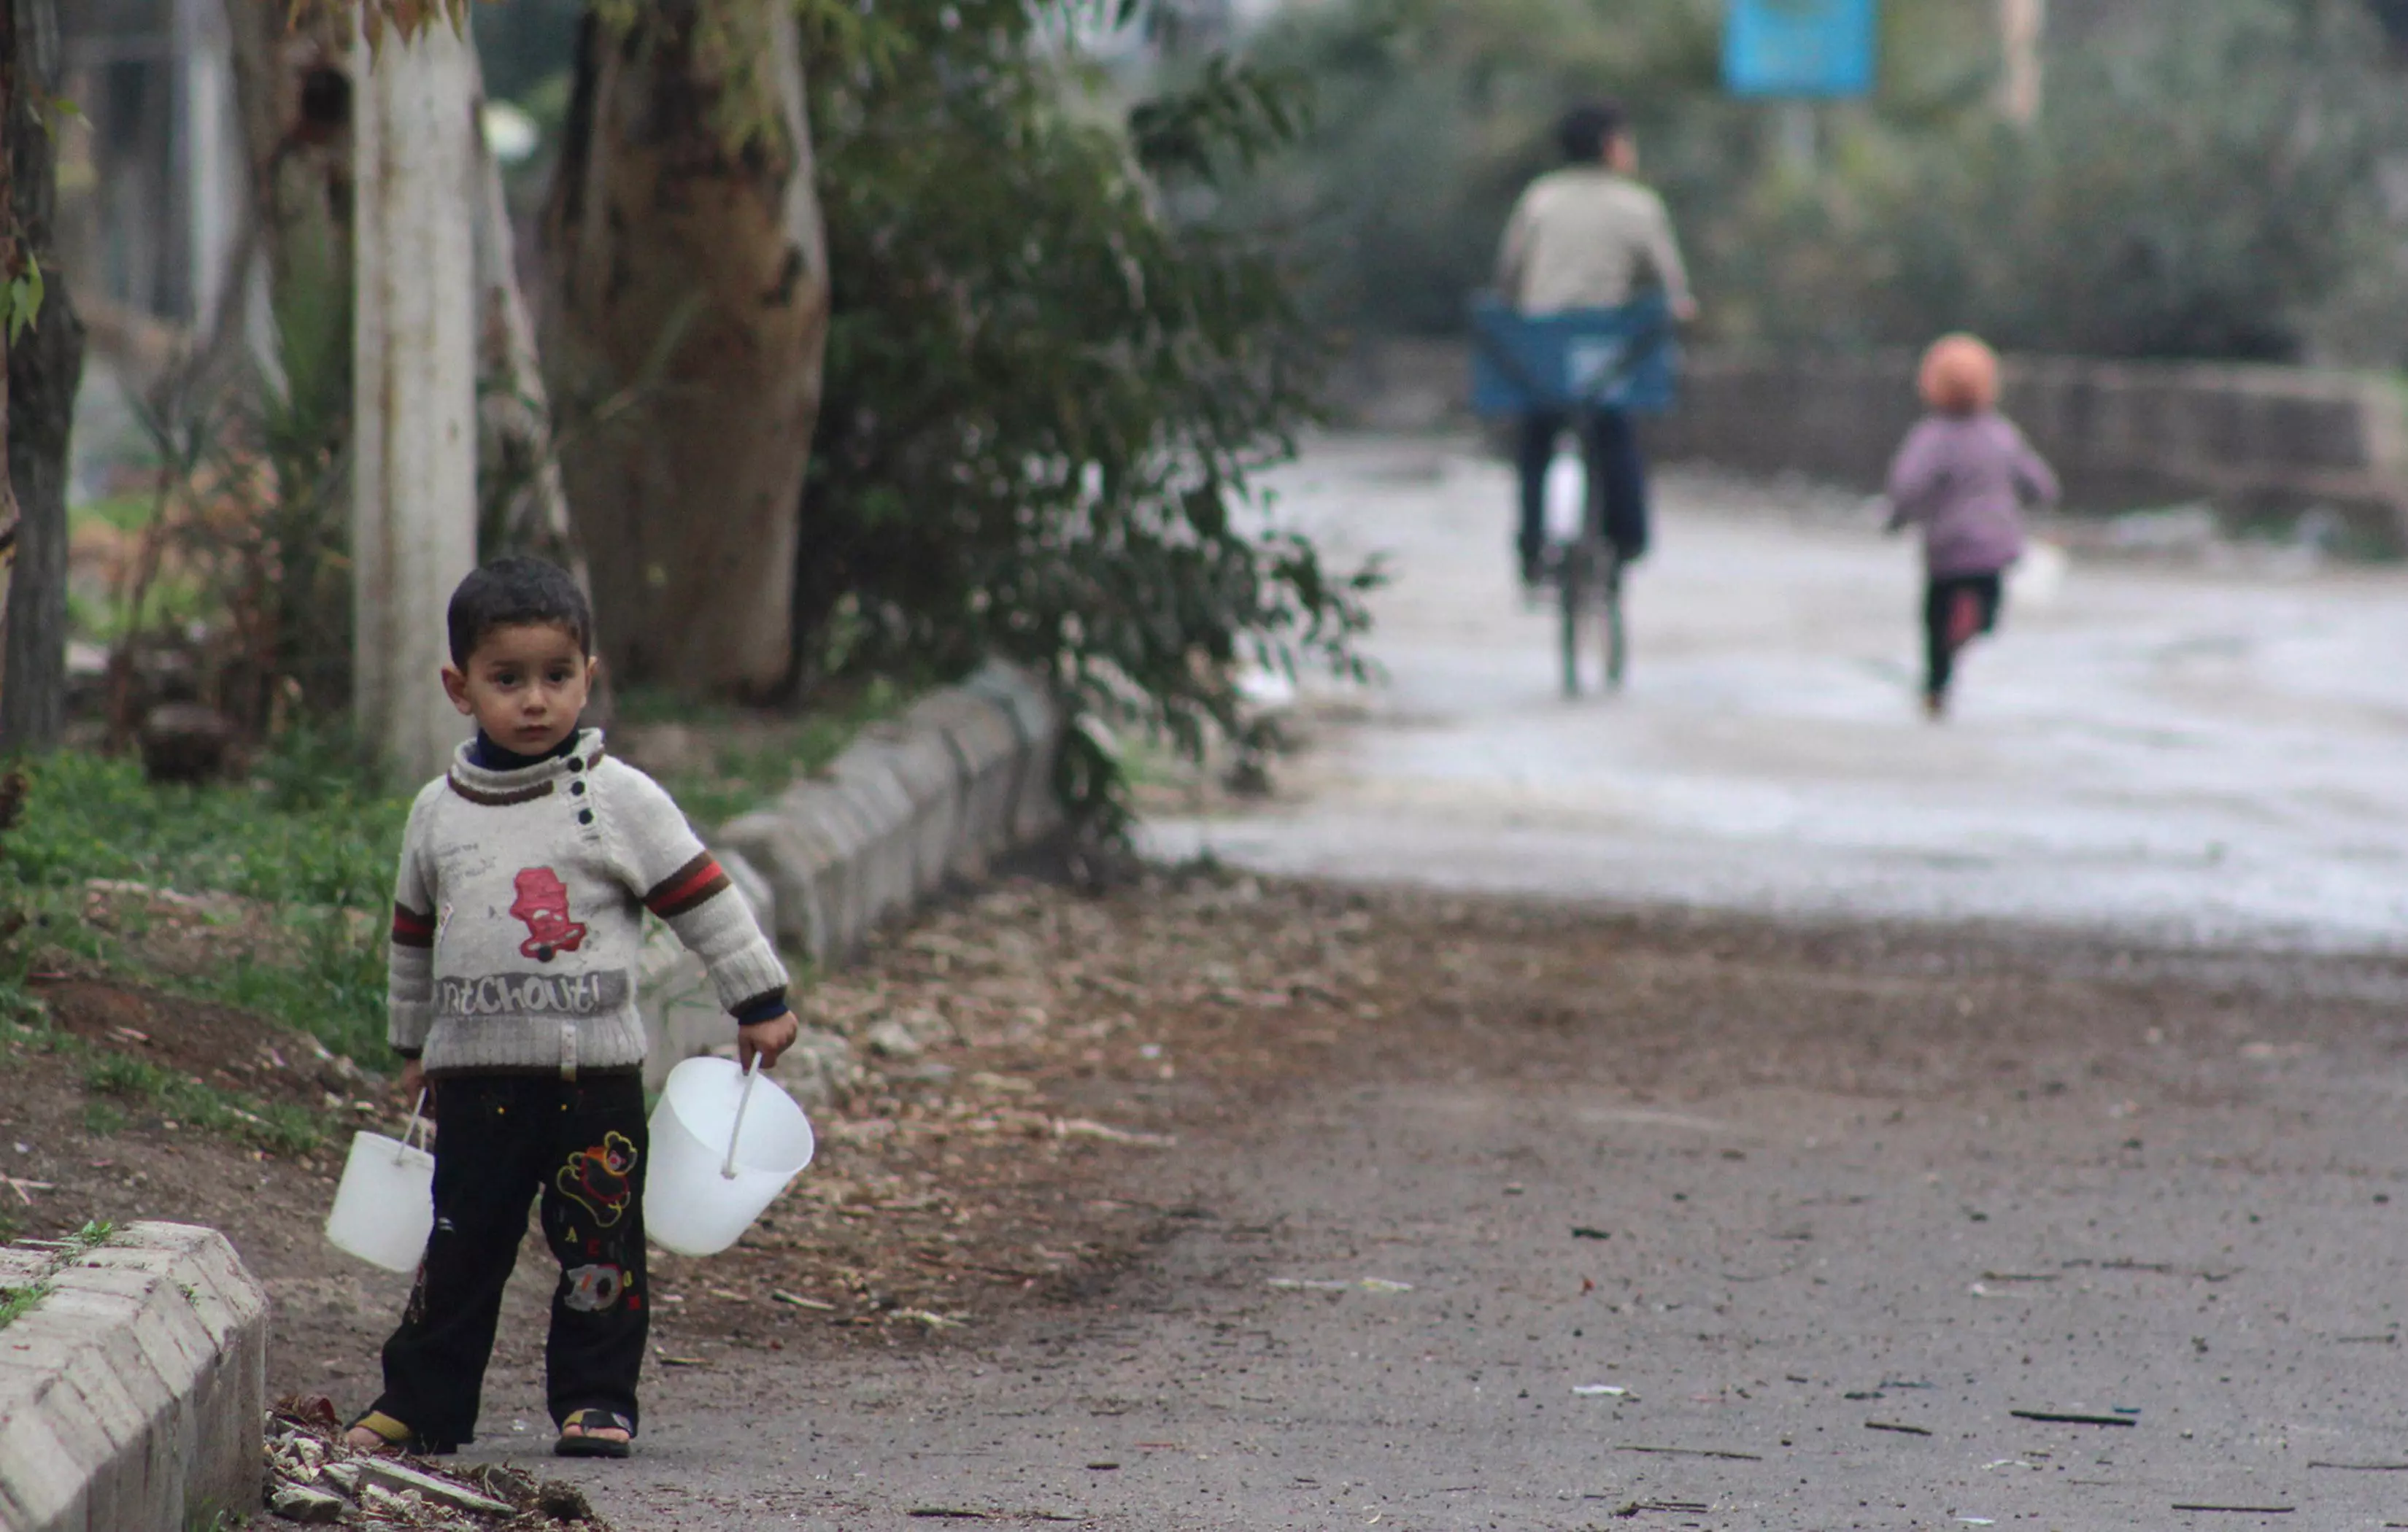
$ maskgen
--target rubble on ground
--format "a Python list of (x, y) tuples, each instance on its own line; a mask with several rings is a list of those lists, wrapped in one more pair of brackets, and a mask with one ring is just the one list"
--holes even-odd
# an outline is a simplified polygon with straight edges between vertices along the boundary
[(265, 1422), (264, 1525), (280, 1522), (399, 1532), (609, 1532), (578, 1488), (506, 1464), (481, 1463), (454, 1468), (425, 1458), (364, 1453), (348, 1445), (330, 1400), (288, 1396), (270, 1411)]

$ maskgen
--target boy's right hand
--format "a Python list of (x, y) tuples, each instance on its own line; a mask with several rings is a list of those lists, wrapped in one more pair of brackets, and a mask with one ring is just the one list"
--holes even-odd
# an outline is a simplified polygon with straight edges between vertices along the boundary
[(417, 1101), (420, 1092), (427, 1088), (423, 1067), (422, 1060), (413, 1058), (405, 1061), (401, 1075), (402, 1093), (413, 1103)]

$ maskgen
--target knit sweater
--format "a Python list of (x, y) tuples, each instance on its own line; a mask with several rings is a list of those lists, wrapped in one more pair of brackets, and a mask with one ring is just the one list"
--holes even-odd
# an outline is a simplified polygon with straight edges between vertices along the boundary
[(649, 909), (702, 959), (723, 1006), (750, 1017), (781, 1000), (788, 975), (745, 903), (666, 791), (643, 773), (606, 755), (599, 731), (585, 730), (569, 750), (509, 770), (483, 767), (471, 745), (462, 745), (448, 774), (424, 787), (412, 805), (399, 863), (390, 952), (389, 1040), (406, 1057), (422, 1058), (428, 1075), (634, 1068), (646, 1055), (635, 984), (643, 912)]

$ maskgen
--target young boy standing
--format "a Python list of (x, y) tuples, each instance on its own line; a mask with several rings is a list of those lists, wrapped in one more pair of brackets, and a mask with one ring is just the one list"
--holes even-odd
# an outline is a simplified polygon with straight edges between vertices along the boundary
[(641, 916), (649, 908), (703, 959), (720, 1000), (735, 1018), (742, 1058), (768, 1067), (797, 1036), (781, 962), (667, 793), (642, 773), (606, 755), (600, 732), (577, 727), (595, 672), (588, 604), (566, 572), (538, 559), (506, 558), (470, 575), (451, 597), (446, 692), (478, 732), (414, 801), (401, 853), (390, 951), (390, 1040), (405, 1061), (404, 1088), (430, 1090), (435, 1115), (434, 1228), (402, 1321), (382, 1350), (384, 1392), (348, 1433), (362, 1449), (448, 1452), (473, 1439), (482, 1379), (532, 1196), (561, 1276), (553, 1296), (547, 1349), (548, 1399), (562, 1455), (625, 1457), (638, 1425), (637, 1389), (651, 1314), (641, 1214), (648, 1147), (636, 979)]

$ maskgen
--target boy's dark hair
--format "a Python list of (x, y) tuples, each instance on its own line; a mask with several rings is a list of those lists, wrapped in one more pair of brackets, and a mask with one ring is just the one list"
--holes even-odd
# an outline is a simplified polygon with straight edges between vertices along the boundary
[(1593, 164), (1601, 159), (1608, 144), (1622, 134), (1626, 116), (1618, 103), (1601, 99), (1576, 106), (1565, 113), (1557, 126), (1557, 139), (1567, 161), (1577, 164)]
[(453, 666), (465, 668), (481, 639), (498, 628), (528, 624), (554, 625), (567, 631), (587, 656), (592, 652), (593, 622), (587, 599), (567, 572), (556, 565), (537, 557), (514, 555), (501, 558), (469, 574), (454, 591), (447, 609), (449, 645)]

